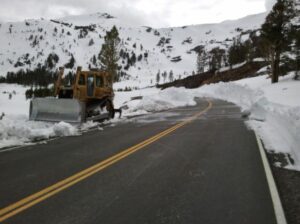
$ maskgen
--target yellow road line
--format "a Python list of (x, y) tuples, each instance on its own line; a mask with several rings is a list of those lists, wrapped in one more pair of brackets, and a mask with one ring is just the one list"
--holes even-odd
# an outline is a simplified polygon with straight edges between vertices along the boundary
[(1, 222), (17, 214), (26, 209), (31, 207), (40, 202), (66, 189), (96, 173), (104, 169), (128, 156), (152, 143), (167, 135), (181, 127), (192, 121), (206, 112), (212, 107), (212, 103), (208, 100), (208, 106), (202, 111), (198, 113), (186, 120), (146, 140), (119, 153), (86, 169), (71, 176), (48, 187), (21, 200), (6, 207), (0, 210), (0, 222)]

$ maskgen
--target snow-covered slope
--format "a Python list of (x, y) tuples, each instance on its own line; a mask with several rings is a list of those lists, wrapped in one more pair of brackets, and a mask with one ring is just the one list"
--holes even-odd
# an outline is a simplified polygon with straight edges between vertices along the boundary
[(156, 73), (160, 70), (160, 72), (173, 70), (175, 78), (179, 76), (183, 77), (193, 72), (196, 68), (196, 54), (192, 49), (200, 45), (205, 45), (207, 50), (217, 46), (223, 48), (227, 48), (232, 42), (232, 38), (244, 32), (247, 38), (247, 31), (259, 28), (266, 16), (266, 13), (249, 16), (238, 20), (231, 21), (227, 21), (217, 24), (208, 24), (171, 28), (153, 29), (149, 27), (132, 27), (117, 18), (107, 14), (95, 14), (68, 17), (55, 20), (27, 20), (23, 22), (11, 23), (4, 23), (0, 24), (0, 76), (4, 76), (9, 71), (17, 71), (21, 69), (35, 69), (39, 63), (43, 66), (50, 54), (56, 54), (59, 58), (58, 62), (55, 64), (55, 68), (68, 63), (73, 55), (75, 60), (75, 64), (73, 68), (75, 70), (77, 65), (81, 65), (85, 68), (98, 66), (93, 62), (93, 55), (97, 58), (106, 32), (114, 25), (118, 28), (121, 39), (121, 48), (128, 52), (131, 57), (133, 51), (138, 59), (140, 55), (140, 61), (137, 60), (135, 65), (125, 69), (127, 63), (126, 59), (120, 60), (120, 64), (123, 71), (130, 75), (130, 81), (135, 80), (136, 85), (150, 85), (152, 79), (153, 85)]

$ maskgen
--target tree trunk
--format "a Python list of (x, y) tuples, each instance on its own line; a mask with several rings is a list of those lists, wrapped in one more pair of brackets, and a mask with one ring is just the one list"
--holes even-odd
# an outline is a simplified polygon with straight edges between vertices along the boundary
[(294, 79), (297, 80), (299, 79), (299, 75), (300, 63), (300, 50), (297, 51), (296, 64), (296, 70)]
[(272, 78), (272, 83), (277, 83), (279, 78), (279, 73), (280, 57), (280, 52), (281, 51), (277, 50), (275, 51), (274, 66), (273, 64)]
[(267, 47), (266, 48), (266, 59), (270, 64), (269, 78), (271, 78), (271, 80), (272, 80), (274, 69), (275, 52), (273, 47), (269, 46)]

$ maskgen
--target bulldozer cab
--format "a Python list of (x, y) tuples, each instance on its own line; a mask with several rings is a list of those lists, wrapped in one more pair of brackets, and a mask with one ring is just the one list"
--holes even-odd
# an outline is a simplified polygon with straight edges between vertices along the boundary
[(59, 77), (58, 77), (56, 85), (56, 91), (55, 95), (56, 95), (60, 98), (74, 98), (79, 100), (83, 102), (86, 102), (90, 100), (101, 99), (106, 97), (113, 98), (113, 91), (112, 86), (110, 82), (110, 77), (108, 73), (104, 71), (95, 70), (85, 71), (81, 71), (81, 67), (77, 67), (76, 76), (73, 85), (69, 87), (62, 85), (63, 68), (60, 69)]
[(77, 71), (76, 78), (75, 82), (73, 86), (74, 98), (75, 98), (81, 101), (86, 101), (90, 99), (101, 99), (105, 97), (111, 97), (113, 91), (109, 82), (109, 76), (107, 72), (103, 71), (81, 71), (79, 68)]

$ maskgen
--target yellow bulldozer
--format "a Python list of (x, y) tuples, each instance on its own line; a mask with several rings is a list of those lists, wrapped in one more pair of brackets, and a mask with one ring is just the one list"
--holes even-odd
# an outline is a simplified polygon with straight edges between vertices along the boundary
[(30, 103), (29, 119), (39, 121), (53, 121), (51, 122), (63, 121), (71, 123), (81, 123), (90, 120), (102, 120), (108, 118), (114, 118), (115, 112), (119, 112), (121, 117), (121, 109), (115, 109), (113, 104), (114, 94), (112, 86), (112, 76), (107, 72), (98, 70), (82, 71), (82, 67), (78, 67), (74, 81), (71, 85), (65, 85), (63, 77), (64, 68), (59, 68), (58, 77), (55, 86), (55, 92), (54, 97), (40, 98), (33, 98)]

